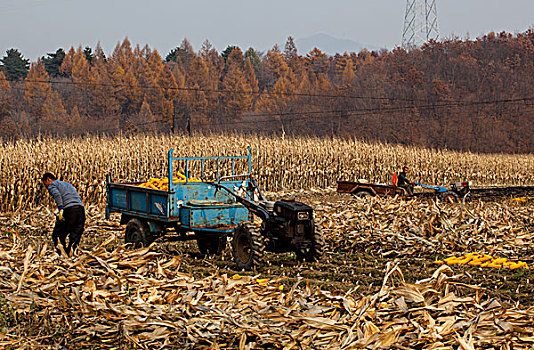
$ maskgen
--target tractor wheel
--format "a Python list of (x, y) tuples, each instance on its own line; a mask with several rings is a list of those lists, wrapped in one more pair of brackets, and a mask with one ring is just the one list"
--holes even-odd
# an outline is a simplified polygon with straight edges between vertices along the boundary
[(312, 245), (306, 248), (297, 248), (295, 251), (297, 258), (297, 260), (302, 261), (306, 261), (310, 262), (319, 261), (324, 251), (325, 241), (323, 233), (321, 227), (318, 225), (314, 225), (314, 233), (312, 239)]
[(456, 203), (460, 202), (459, 196), (456, 193), (452, 192), (445, 192), (440, 195), (440, 198), (444, 201), (450, 203)]
[(197, 245), (199, 250), (202, 255), (219, 255), (223, 252), (226, 247), (226, 236), (200, 236), (197, 240)]
[(250, 222), (246, 221), (238, 225), (235, 230), (232, 241), (232, 253), (238, 270), (250, 270), (260, 265), (262, 261), (263, 254), (265, 247), (264, 240), (260, 232), (259, 228), (254, 225)]
[(128, 221), (125, 231), (125, 242), (129, 248), (133, 248), (136, 249), (149, 246), (153, 241), (152, 236), (148, 227), (145, 223), (138, 219), (133, 218)]

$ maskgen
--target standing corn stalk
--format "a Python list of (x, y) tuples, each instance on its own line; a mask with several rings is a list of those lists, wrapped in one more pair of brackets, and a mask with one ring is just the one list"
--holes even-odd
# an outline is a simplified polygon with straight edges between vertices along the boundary
[(248, 145), (253, 149), (253, 171), (261, 186), (270, 191), (333, 187), (338, 179), (352, 180), (362, 178), (375, 182), (389, 182), (393, 172), (406, 163), (412, 168), (412, 177), (422, 182), (437, 184), (447, 184), (457, 180), (468, 179), (476, 185), (531, 185), (533, 181), (531, 173), (534, 168), (534, 155), (484, 155), (383, 144), (370, 144), (348, 139), (331, 139), (311, 137), (281, 138), (263, 136), (230, 134), (226, 135), (195, 135), (191, 136), (151, 135), (122, 136), (114, 137), (90, 136), (82, 138), (23, 140), (13, 144), (2, 144), (0, 154), (0, 211), (13, 211), (30, 208), (43, 203), (50, 204), (39, 184), (39, 169), (48, 169), (60, 176), (68, 174), (73, 177), (64, 178), (75, 185), (85, 203), (103, 206), (105, 202), (105, 176), (110, 173), (116, 181), (145, 181), (152, 177), (166, 177), (166, 154), (169, 148), (173, 147), (180, 156), (240, 155)]

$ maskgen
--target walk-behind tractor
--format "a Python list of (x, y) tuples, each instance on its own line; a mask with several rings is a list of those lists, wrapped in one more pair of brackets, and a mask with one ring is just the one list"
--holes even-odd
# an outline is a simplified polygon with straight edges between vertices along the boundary
[[(168, 177), (163, 179), (151, 179), (145, 182), (129, 183), (112, 183), (109, 175), (107, 181), (107, 197), (106, 216), (113, 212), (121, 213), (121, 224), (126, 224), (125, 242), (134, 247), (148, 246), (157, 238), (169, 240), (196, 240), (199, 250), (203, 254), (220, 254), (226, 246), (227, 240), (231, 236), (233, 255), (238, 269), (250, 269), (260, 264), (264, 251), (281, 252), (294, 252), (299, 260), (314, 261), (322, 255), (324, 239), (320, 230), (315, 224), (313, 209), (304, 203), (288, 199), (277, 201), (268, 201), (262, 194), (251, 174), (252, 170), (250, 147), (247, 156), (219, 157), (173, 157), (173, 149), (168, 152)], [(184, 174), (176, 171), (173, 166), (178, 162), (186, 168)], [(196, 166), (200, 177), (191, 177), (190, 170)], [(239, 162), (248, 159), (248, 170), (246, 165)], [(239, 175), (237, 168), (246, 169)], [(213, 174), (207, 177), (207, 168)]]
[(251, 178), (249, 181), (244, 181), (240, 190), (244, 193), (253, 193), (252, 197), (247, 198), (239, 195), (226, 186), (216, 183), (210, 183), (214, 186), (227, 192), (236, 198), (237, 202), (243, 205), (262, 221), (259, 226), (248, 220), (237, 225), (232, 240), (232, 247), (234, 259), (239, 268), (248, 269), (260, 263), (264, 250), (280, 253), (294, 251), (298, 260), (314, 261), (322, 255), (324, 244), (324, 238), (320, 229), (314, 222), (313, 208), (303, 203), (290, 199), (283, 199), (279, 201), (268, 201), (261, 192), (255, 180)]

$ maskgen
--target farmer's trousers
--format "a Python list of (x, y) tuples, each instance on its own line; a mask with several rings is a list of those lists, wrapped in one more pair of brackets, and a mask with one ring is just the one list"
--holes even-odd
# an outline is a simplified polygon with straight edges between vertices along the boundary
[[(84, 230), (85, 218), (85, 211), (83, 206), (74, 206), (63, 209), (63, 213), (64, 221), (56, 220), (52, 235), (54, 246), (57, 247), (59, 241), (62, 245), (67, 255), (75, 251), (79, 243)], [(67, 234), (69, 237), (69, 241), (67, 245), (66, 243)]]

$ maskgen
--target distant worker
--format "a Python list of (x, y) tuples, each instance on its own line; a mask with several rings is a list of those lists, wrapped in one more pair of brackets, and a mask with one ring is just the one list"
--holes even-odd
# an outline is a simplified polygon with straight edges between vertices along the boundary
[(409, 168), (406, 166), (404, 166), (402, 172), (399, 172), (397, 185), (405, 189), (408, 195), (413, 195), (414, 191), (414, 182), (412, 182), (407, 179), (407, 173), (409, 172)]
[[(57, 216), (55, 225), (52, 233), (52, 237), (54, 245), (60, 254), (58, 247), (58, 240), (62, 245), (67, 255), (73, 254), (78, 246), (84, 230), (85, 218), (85, 210), (80, 197), (73, 185), (67, 182), (57, 180), (53, 174), (49, 173), (45, 173), (41, 179), (50, 194), (54, 199), (57, 205), (59, 212)], [(66, 243), (67, 234), (69, 237), (68, 246)]]

